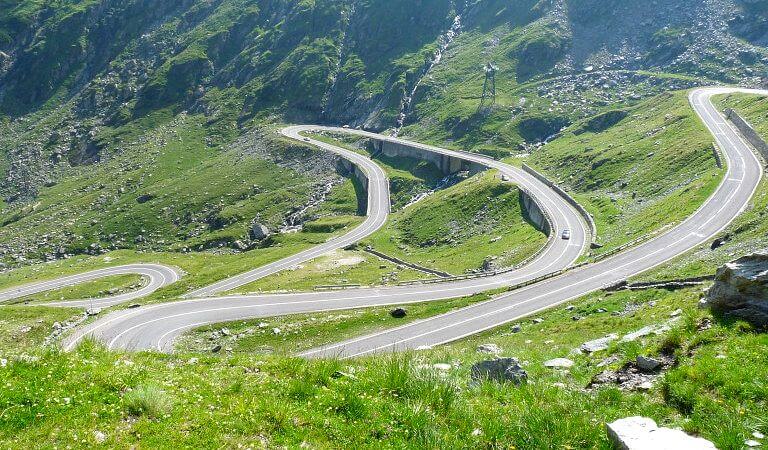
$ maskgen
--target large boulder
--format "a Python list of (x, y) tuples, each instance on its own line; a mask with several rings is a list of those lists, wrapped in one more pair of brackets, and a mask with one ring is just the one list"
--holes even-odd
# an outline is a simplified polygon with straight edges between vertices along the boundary
[(269, 229), (265, 226), (259, 223), (254, 223), (251, 228), (250, 233), (252, 239), (258, 241), (265, 239), (269, 237), (270, 233)]
[(609, 438), (618, 450), (717, 450), (713, 443), (705, 439), (691, 436), (679, 430), (658, 427), (655, 421), (649, 418), (641, 417), (628, 417), (606, 425)]
[(471, 367), (471, 380), (475, 383), (487, 381), (496, 381), (502, 383), (511, 382), (517, 385), (521, 385), (527, 381), (527, 372), (520, 366), (519, 361), (515, 358), (500, 358), (498, 359), (481, 361), (475, 364)]
[(714, 285), (709, 289), (706, 295), (706, 304), (715, 312), (745, 320), (758, 327), (768, 328), (768, 253), (761, 252), (740, 258), (721, 267), (717, 272)]

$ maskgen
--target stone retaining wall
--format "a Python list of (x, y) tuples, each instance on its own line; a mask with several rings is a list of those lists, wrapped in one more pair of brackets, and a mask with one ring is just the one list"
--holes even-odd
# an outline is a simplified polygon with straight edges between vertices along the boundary
[(550, 187), (560, 195), (580, 213), (588, 224), (592, 242), (595, 242), (597, 237), (597, 229), (594, 220), (587, 210), (566, 192), (553, 182), (548, 179), (543, 175), (524, 163), (522, 166), (523, 170), (536, 178), (543, 183)]
[(474, 174), (488, 169), (485, 166), (472, 162), (435, 152), (426, 151), (417, 147), (410, 146), (406, 144), (373, 139), (373, 143), (375, 150), (389, 157), (404, 157), (424, 160), (432, 163), (442, 171), (445, 175), (449, 175), (464, 171)]
[(756, 132), (752, 126), (735, 111), (730, 108), (725, 110), (726, 116), (736, 127), (748, 142), (758, 151), (765, 161), (768, 161), (768, 145), (762, 137)]

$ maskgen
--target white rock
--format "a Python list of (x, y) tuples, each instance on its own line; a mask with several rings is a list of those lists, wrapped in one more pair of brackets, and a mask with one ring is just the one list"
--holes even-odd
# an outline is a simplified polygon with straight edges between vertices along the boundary
[(492, 344), (483, 344), (478, 346), (477, 348), (477, 352), (481, 353), (492, 354), (496, 355), (500, 354), (502, 350), (501, 349), (498, 345), (494, 344), (490, 343)]
[(452, 369), (452, 365), (444, 363), (435, 363), (437, 364), (433, 364), (432, 367), (437, 370), (444, 371), (448, 371)]
[(673, 317), (677, 317), (681, 315), (682, 315), (683, 311), (682, 309), (678, 309), (670, 313), (670, 316)]
[(753, 440), (746, 440), (744, 444), (748, 447), (760, 447), (762, 444), (760, 442)]
[(591, 341), (585, 343), (580, 347), (582, 351), (586, 352), (591, 353), (607, 349), (610, 343), (618, 339), (618, 335), (614, 334), (611, 334), (602, 338)]
[(272, 330), (275, 335), (279, 334), (283, 331), (279, 328), (273, 328), (273, 330)]
[(609, 438), (613, 441), (617, 449), (626, 450), (716, 450), (715, 446), (708, 440), (688, 435), (682, 431), (659, 427), (652, 419), (643, 417), (628, 417), (606, 425)]
[(752, 435), (755, 439), (764, 439), (765, 437), (766, 436), (762, 433), (758, 431), (754, 431)]
[(100, 444), (106, 441), (107, 436), (106, 435), (106, 434), (96, 429), (93, 433), (95, 441)]
[(652, 334), (656, 331), (656, 327), (652, 325), (649, 325), (626, 335), (622, 338), (622, 342), (632, 342), (638, 339), (638, 338), (645, 337)]
[(648, 391), (652, 389), (653, 389), (653, 382), (651, 381), (645, 381), (637, 385), (637, 389), (641, 391)]
[(557, 359), (552, 359), (544, 362), (543, 365), (549, 368), (569, 368), (574, 365), (574, 361), (566, 358), (555, 358)]
[(0, 368), (5, 368), (7, 366), (8, 360), (4, 358), (3, 358), (1, 359), (0, 360)]

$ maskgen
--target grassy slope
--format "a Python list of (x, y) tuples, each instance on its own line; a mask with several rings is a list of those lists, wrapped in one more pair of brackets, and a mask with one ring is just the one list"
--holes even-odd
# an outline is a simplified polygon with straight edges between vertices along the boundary
[[(697, 333), (696, 326), (706, 313), (696, 310), (696, 291), (677, 292), (651, 291), (639, 293), (597, 294), (575, 302), (576, 311), (557, 310), (542, 314), (543, 324), (523, 323), (523, 331), (513, 335), (506, 328), (448, 347), (407, 356), (354, 361), (305, 361), (260, 355), (203, 356), (106, 353), (87, 344), (76, 353), (64, 355), (42, 351), (39, 361), (12, 361), (0, 373), (0, 404), (5, 412), (0, 418), (0, 440), (8, 447), (30, 446), (42, 439), (56, 446), (93, 444), (95, 431), (106, 433), (108, 445), (175, 446), (297, 446), (303, 442), (319, 447), (463, 447), (574, 448), (589, 447), (608, 448), (602, 423), (629, 415), (647, 415), (668, 426), (678, 426), (713, 440), (722, 449), (738, 448), (753, 430), (768, 431), (762, 418), (768, 394), (760, 382), (766, 375), (766, 335), (752, 333), (743, 325), (716, 321), (711, 329)], [(625, 393), (608, 386), (592, 392), (581, 390), (598, 369), (595, 364), (613, 352), (620, 357), (614, 368), (638, 354), (653, 354), (663, 347), (673, 350), (681, 363), (648, 393)], [(504, 348), (503, 354), (521, 357), (531, 379), (525, 387), (484, 385), (476, 388), (467, 384), (470, 364), (485, 356), (474, 352), (475, 344), (493, 342)], [(644, 325), (665, 322), (676, 307), (684, 307), (684, 317), (668, 336), (647, 338), (646, 342), (620, 345), (592, 356), (570, 354), (573, 347), (609, 332), (631, 332)], [(548, 370), (540, 365), (545, 359), (568, 356), (577, 363), (570, 371)], [(161, 390), (143, 401), (149, 412), (137, 412), (131, 389)], [(444, 376), (418, 366), (440, 362), (455, 366)], [(624, 311), (629, 304), (638, 310), (615, 318), (610, 311)], [(355, 377), (333, 378), (335, 371), (351, 372)], [(579, 322), (570, 321), (573, 314), (588, 316)]]
[[(58, 232), (63, 222), (66, 231), (81, 237), (70, 240), (67, 251), (76, 253), (95, 243), (105, 246), (113, 244), (123, 248), (148, 247), (135, 244), (135, 237), (142, 235), (157, 248), (211, 246), (220, 241), (225, 242), (246, 237), (249, 221), (256, 217), (273, 227), (279, 224), (285, 211), (308, 196), (313, 180), (260, 159), (237, 151), (219, 152), (205, 146), (206, 129), (201, 126), (199, 118), (187, 118), (149, 132), (146, 138), (128, 145), (132, 149), (104, 164), (79, 170), (77, 174), (42, 192), (34, 208), (0, 210), (0, 219), (7, 224), (0, 231), (5, 240), (18, 236), (40, 236)], [(152, 196), (151, 200), (141, 203), (136, 199), (145, 195)]]
[(433, 278), (433, 275), (402, 267), (360, 250), (346, 250), (342, 249), (322, 256), (301, 265), (230, 291), (233, 293), (283, 291), (307, 291), (322, 286), (362, 285), (369, 286), (391, 284), (395, 282), (408, 281), (425, 278)]
[[(463, 32), (449, 48), (440, 64), (431, 72), (417, 92), (416, 105), (408, 120), (413, 123), (404, 129), (402, 133), (442, 145), (491, 154), (509, 155), (521, 142), (542, 140), (569, 122), (569, 111), (551, 109), (551, 101), (540, 97), (532, 90), (520, 95), (516, 90), (532, 76), (544, 73), (551, 68), (545, 66), (560, 57), (567, 44), (567, 33), (549, 18), (541, 16), (543, 8), (537, 8), (534, 0), (526, 0), (513, 3), (489, 2), (482, 11), (470, 19)], [(484, 65), (492, 61), (497, 67), (495, 104), (483, 109), (479, 109), (485, 78)], [(526, 97), (525, 116), (517, 107), (522, 96)]]
[[(718, 267), (724, 263), (754, 251), (768, 249), (768, 223), (766, 216), (768, 209), (768, 180), (763, 179), (746, 211), (735, 220), (733, 224), (723, 231), (720, 237), (728, 239), (722, 246), (712, 251), (709, 243), (698, 248), (674, 260), (667, 266), (652, 273), (647, 277), (669, 277), (677, 275), (690, 276), (711, 273)], [(768, 100), (762, 97), (741, 95), (734, 95), (715, 99), (720, 108), (731, 107), (737, 110), (744, 118), (750, 122), (761, 135), (768, 139)]]
[(370, 243), (374, 248), (390, 255), (455, 274), (460, 274), (470, 270), (480, 269), (485, 258), (496, 257), (499, 267), (510, 267), (536, 252), (546, 241), (546, 236), (524, 220), (519, 191), (515, 186), (500, 181), (496, 173), (483, 173), (437, 193), (395, 214), (382, 231), (369, 238), (363, 244)]
[(605, 247), (592, 253), (599, 254), (666, 226), (680, 222), (689, 215), (714, 192), (722, 177), (723, 171), (717, 168), (712, 149), (712, 138), (689, 106), (684, 91), (657, 97), (627, 111), (627, 117), (613, 126), (601, 127), (599, 120), (589, 120), (574, 125), (562, 136), (532, 154), (530, 160), (569, 191), (594, 216), (598, 229), (598, 240)]
[[(489, 299), (487, 293), (440, 302), (407, 305), (407, 318), (395, 319), (390, 316), (391, 307), (383, 307), (269, 318), (203, 327), (184, 335), (175, 346), (181, 352), (208, 352), (215, 344), (221, 344), (227, 352), (251, 354), (269, 354), (288, 355), (319, 346), (335, 342), (344, 337), (352, 337), (402, 325), (474, 303)], [(220, 336), (215, 339), (210, 339), (213, 333), (224, 328), (230, 331), (230, 336)], [(274, 332), (274, 328), (280, 328), (279, 334)]]

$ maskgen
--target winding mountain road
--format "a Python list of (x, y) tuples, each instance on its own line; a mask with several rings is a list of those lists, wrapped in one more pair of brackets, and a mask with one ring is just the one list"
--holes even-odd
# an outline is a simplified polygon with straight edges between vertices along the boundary
[[(503, 324), (583, 295), (650, 269), (711, 239), (743, 211), (754, 193), (763, 174), (762, 164), (741, 137), (716, 110), (710, 100), (714, 94), (740, 92), (768, 95), (766, 91), (725, 88), (696, 89), (690, 95), (691, 104), (722, 148), (728, 169), (722, 184), (700, 209), (680, 225), (646, 243), (604, 260), (507, 293), (485, 302), (401, 327), (304, 352), (304, 357), (350, 357), (443, 344)], [(174, 338), (187, 330), (206, 324), (261, 317), (439, 300), (458, 297), (517, 284), (566, 268), (576, 260), (588, 243), (587, 227), (582, 217), (570, 204), (544, 184), (521, 170), (482, 156), (417, 145), (426, 151), (435, 151), (473, 161), (499, 170), (532, 195), (538, 205), (550, 218), (552, 231), (547, 248), (528, 264), (518, 270), (489, 277), (425, 285), (359, 289), (337, 292), (321, 292), (269, 295), (246, 295), (186, 300), (111, 313), (78, 330), (64, 341), (64, 347), (71, 350), (83, 337), (93, 336), (114, 349), (153, 349), (171, 352)], [(362, 159), (355, 162), (373, 182), (369, 183), (369, 216), (365, 223), (350, 233), (352, 239), (358, 240), (379, 228), (386, 219), (389, 208), (386, 178), (378, 167), (367, 158), (354, 155)], [(195, 292), (194, 295), (210, 295), (229, 290), (323, 253), (346, 241), (344, 236), (326, 244), (322, 250), (316, 248)], [(288, 137), (305, 141), (300, 132), (328, 130), (353, 133), (378, 139), (393, 139), (358, 131), (309, 126), (289, 127), (284, 132)], [(346, 157), (351, 152), (310, 138), (309, 143)], [(563, 229), (571, 229), (574, 235), (570, 241), (558, 239)], [(0, 293), (0, 299), (10, 298), (14, 294)]]
[(182, 275), (177, 269), (158, 264), (131, 264), (106, 268), (46, 281), (16, 287), (0, 292), (0, 303), (6, 302), (44, 292), (84, 283), (107, 277), (125, 275), (139, 275), (146, 281), (140, 289), (115, 296), (93, 299), (39, 303), (31, 305), (38, 306), (84, 308), (104, 308), (121, 304), (145, 297), (159, 289), (174, 283), (180, 279)]
[[(106, 343), (109, 348), (172, 350), (174, 339), (187, 330), (207, 324), (252, 318), (373, 306), (402, 304), (460, 297), (516, 284), (567, 268), (577, 259), (590, 242), (588, 226), (578, 211), (565, 199), (544, 183), (521, 169), (482, 155), (452, 151), (361, 131), (317, 126), (296, 126), (283, 129), (284, 135), (331, 151), (362, 165), (376, 165), (368, 159), (352, 152), (300, 135), (305, 132), (331, 131), (347, 133), (414, 146), (424, 151), (439, 153), (474, 162), (499, 171), (530, 194), (540, 209), (547, 213), (552, 231), (547, 246), (530, 262), (519, 269), (492, 276), (437, 284), (358, 289), (336, 292), (317, 292), (286, 294), (264, 294), (192, 299), (131, 310), (117, 311), (79, 330), (65, 340), (65, 348), (71, 348), (85, 336), (93, 336)], [(322, 245), (322, 249), (303, 253), (197, 291), (198, 295), (229, 290), (336, 248), (348, 245), (349, 241), (343, 237)], [(383, 205), (385, 197), (388, 211), (388, 193), (386, 179), (381, 183), (369, 183), (369, 197), (380, 198), (382, 190), (387, 193), (377, 205)], [(566, 229), (572, 230), (571, 240), (560, 240), (560, 233)], [(367, 235), (353, 231), (355, 239), (360, 239)], [(369, 227), (366, 232), (370, 235), (375, 229)], [(377, 219), (374, 224), (381, 226)]]

